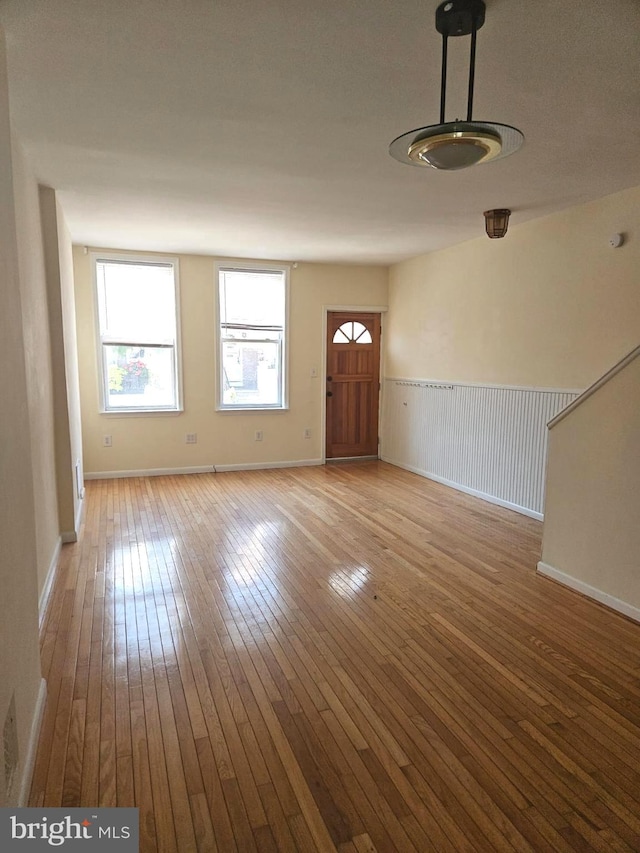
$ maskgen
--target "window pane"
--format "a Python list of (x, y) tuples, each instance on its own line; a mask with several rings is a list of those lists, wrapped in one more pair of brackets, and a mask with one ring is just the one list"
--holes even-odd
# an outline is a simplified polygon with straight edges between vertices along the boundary
[(219, 405), (226, 407), (282, 407), (285, 403), (286, 380), (284, 374), (285, 328), (287, 292), (287, 270), (241, 269), (218, 268), (218, 288), (220, 329), (219, 390), (220, 396)]
[(113, 340), (135, 340), (147, 343), (174, 343), (176, 322), (175, 307), (174, 272), (172, 265), (159, 265), (98, 260), (96, 266), (98, 288), (101, 337)]
[(174, 347), (145, 347), (104, 345), (107, 408), (175, 407), (176, 403), (176, 393), (174, 377)]
[(359, 322), (355, 321), (349, 321), (342, 324), (336, 331), (333, 337), (333, 343), (349, 343), (354, 342), (360, 344), (368, 344), (372, 343), (372, 337), (366, 326)]
[(260, 329), (253, 329), (245, 328), (241, 329), (224, 327), (222, 330), (222, 337), (226, 339), (251, 340), (270, 341), (278, 341), (282, 340), (282, 331), (276, 331)]
[(233, 324), (252, 326), (269, 326), (284, 327), (285, 297), (285, 275), (280, 272), (269, 273), (245, 271), (220, 270), (220, 320), (222, 325)]
[(281, 405), (280, 383), (280, 343), (271, 341), (255, 342), (237, 340), (239, 341), (224, 341), (222, 346), (223, 358), (223, 375), (222, 379), (223, 391), (223, 404), (244, 406), (261, 405)]

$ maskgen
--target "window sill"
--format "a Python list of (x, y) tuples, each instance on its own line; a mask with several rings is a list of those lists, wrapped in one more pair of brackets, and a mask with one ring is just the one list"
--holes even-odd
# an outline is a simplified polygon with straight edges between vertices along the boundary
[(217, 406), (215, 410), (221, 413), (243, 413), (258, 412), (262, 414), (269, 412), (278, 413), (289, 411), (289, 406), (282, 406), (274, 407), (266, 406), (262, 407), (258, 406), (248, 406), (244, 407), (240, 406), (228, 407)]
[(123, 410), (100, 410), (98, 414), (112, 417), (148, 417), (146, 416), (158, 417), (175, 416), (183, 414), (184, 409), (131, 409)]

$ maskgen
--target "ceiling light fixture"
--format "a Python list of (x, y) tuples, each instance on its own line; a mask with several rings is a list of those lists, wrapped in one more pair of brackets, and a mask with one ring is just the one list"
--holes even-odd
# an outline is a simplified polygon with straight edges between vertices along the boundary
[[(388, 152), (400, 162), (411, 165), (426, 166), (441, 170), (456, 170), (505, 157), (515, 152), (522, 144), (524, 137), (520, 130), (510, 126), (491, 122), (472, 120), (475, 68), (476, 39), (477, 31), (483, 26), (485, 18), (485, 3), (481, 0), (448, 0), (439, 4), (436, 10), (436, 30), (442, 34), (442, 55), (440, 123), (406, 132), (392, 141)], [(445, 117), (448, 37), (465, 36), (471, 34), (467, 113), (466, 121), (445, 122)]]
[(489, 238), (495, 239), (504, 237), (507, 233), (509, 218), (511, 211), (508, 209), (492, 209), (484, 212), (486, 232)]

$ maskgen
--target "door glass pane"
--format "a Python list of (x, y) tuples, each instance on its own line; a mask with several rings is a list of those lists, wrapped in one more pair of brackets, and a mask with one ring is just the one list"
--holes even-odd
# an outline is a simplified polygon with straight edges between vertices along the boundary
[(355, 342), (361, 344), (372, 344), (372, 338), (365, 325), (359, 322), (349, 321), (342, 324), (333, 336), (333, 343), (348, 343)]
[(345, 333), (341, 327), (335, 333), (333, 339), (333, 343), (347, 343), (351, 340)]

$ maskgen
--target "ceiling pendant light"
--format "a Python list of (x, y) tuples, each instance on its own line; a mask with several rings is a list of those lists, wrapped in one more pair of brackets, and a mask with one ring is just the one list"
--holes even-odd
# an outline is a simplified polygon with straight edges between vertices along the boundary
[[(436, 28), (442, 36), (442, 55), (440, 123), (406, 132), (392, 141), (388, 152), (400, 162), (411, 165), (426, 166), (441, 170), (458, 170), (480, 163), (502, 158), (515, 152), (521, 145), (524, 139), (523, 134), (516, 128), (498, 123), (472, 120), (476, 43), (477, 31), (483, 26), (485, 18), (485, 3), (481, 0), (448, 0), (439, 4), (436, 10)], [(445, 122), (445, 116), (448, 37), (465, 36), (471, 34), (467, 114), (466, 121)]]
[(508, 227), (509, 219), (511, 212), (509, 209), (493, 209), (484, 212), (486, 233), (489, 238), (494, 239), (502, 238), (506, 235)]

